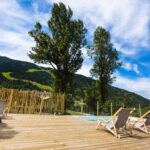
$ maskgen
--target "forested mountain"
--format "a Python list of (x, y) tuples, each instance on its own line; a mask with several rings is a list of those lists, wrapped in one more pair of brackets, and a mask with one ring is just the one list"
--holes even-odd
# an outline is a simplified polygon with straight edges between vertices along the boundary
[[(53, 89), (53, 84), (54, 78), (53, 71), (51, 68), (47, 68), (41, 67), (32, 63), (14, 60), (9, 58), (0, 56), (0, 87), (11, 88), (23, 89), (40, 90), (44, 91), (47, 90), (52, 91)], [(141, 106), (146, 107), (150, 105), (150, 101), (143, 97), (134, 93), (130, 92), (129, 92), (125, 90), (110, 86), (109, 91), (109, 100), (111, 100), (107, 102), (119, 103), (122, 102), (129, 106), (134, 106), (138, 107), (138, 104), (141, 104)], [(85, 90), (92, 87), (96, 81), (91, 78), (85, 77), (86, 76), (76, 74), (74, 79), (75, 89), (75, 95), (84, 99), (85, 97)]]

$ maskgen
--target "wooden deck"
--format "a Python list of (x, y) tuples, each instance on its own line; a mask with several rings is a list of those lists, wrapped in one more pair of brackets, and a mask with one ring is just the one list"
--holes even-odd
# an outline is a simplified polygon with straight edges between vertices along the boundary
[(119, 149), (124, 150), (128, 149), (129, 150), (150, 150), (150, 136), (135, 130), (135, 137), (127, 137), (120, 139), (118, 139), (103, 129), (95, 130), (96, 123), (92, 123), (80, 120), (74, 117), (70, 116), (59, 116), (37, 115), (29, 115), (13, 114), (9, 114), (9, 118), (4, 120), (2, 124), (0, 124), (0, 150), (10, 149), (17, 150), (56, 150), (58, 149), (65, 150), (115, 150)]

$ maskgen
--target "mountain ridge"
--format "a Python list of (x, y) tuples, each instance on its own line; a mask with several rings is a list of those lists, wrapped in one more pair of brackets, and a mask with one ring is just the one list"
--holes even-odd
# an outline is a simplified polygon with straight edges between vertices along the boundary
[[(4, 56), (0, 56), (0, 87), (10, 88), (14, 88), (28, 90), (28, 89), (33, 90), (38, 90), (42, 91), (49, 90), (51, 91), (53, 88), (53, 83), (54, 77), (53, 70), (50, 68), (42, 67), (30, 62), (27, 62), (18, 60), (14, 60)], [(116, 103), (120, 103), (120, 101), (124, 101), (131, 106), (134, 106), (135, 102), (137, 106), (138, 102), (139, 103), (143, 105), (145, 107), (148, 105), (150, 105), (150, 101), (142, 96), (138, 94), (125, 90), (116, 87), (110, 86), (109, 91), (109, 99), (111, 99)], [(85, 75), (75, 74), (74, 78), (75, 86), (75, 94), (80, 97), (83, 98), (85, 97), (84, 91), (89, 88), (93, 86), (95, 82), (92, 78), (84, 76)], [(127, 98), (127, 102), (125, 101)]]

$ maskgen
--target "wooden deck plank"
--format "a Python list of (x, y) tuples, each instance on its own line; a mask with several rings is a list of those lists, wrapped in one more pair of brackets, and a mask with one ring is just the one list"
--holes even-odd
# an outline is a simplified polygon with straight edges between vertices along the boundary
[(150, 136), (138, 131), (134, 130), (135, 136), (131, 137), (127, 137), (120, 139), (118, 139), (105, 130), (101, 128), (99, 130), (95, 130), (96, 122), (93, 123), (81, 120), (72, 116), (56, 116), (44, 115), (14, 114), (10, 114), (8, 119), (3, 120), (3, 122), (0, 126), (0, 150), (6, 149), (17, 150), (47, 150), (55, 149), (56, 150), (118, 150), (116, 149), (127, 150), (125, 149), (132, 150), (136, 149), (149, 150), (150, 148)]

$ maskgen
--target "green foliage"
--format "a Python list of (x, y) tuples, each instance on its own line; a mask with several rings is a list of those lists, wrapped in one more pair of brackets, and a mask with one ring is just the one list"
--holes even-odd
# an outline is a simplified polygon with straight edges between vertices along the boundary
[[(33, 85), (37, 87), (38, 87), (38, 89), (49, 91), (50, 91), (54, 90), (49, 86), (38, 83), (30, 80), (22, 79), (23, 82), (31, 83)], [(2, 72), (3, 77), (4, 77), (9, 80), (14, 81), (18, 81), (20, 80), (11, 76), (12, 73), (10, 72)], [(21, 76), (24, 74), (19, 74)], [(16, 72), (15, 71), (15, 73), (16, 73)], [(34, 77), (33, 76), (33, 78), (34, 78)]]
[(91, 70), (91, 74), (95, 77), (99, 79), (100, 84), (100, 88), (101, 102), (105, 102), (106, 99), (108, 95), (108, 85), (113, 82), (114, 77), (112, 77), (113, 72), (114, 74), (115, 69), (119, 67), (121, 64), (119, 61), (118, 53), (117, 51), (113, 46), (110, 40), (110, 33), (103, 28), (102, 27), (98, 27), (94, 33), (94, 44), (91, 48), (89, 52), (89, 55), (94, 58), (94, 64), (92, 69)]
[(46, 91), (53, 91), (53, 89), (49, 86), (41, 84), (36, 82), (25, 80), (22, 81), (32, 83), (32, 85), (34, 85), (38, 87), (40, 89)]
[(63, 3), (59, 3), (59, 4), (54, 3), (53, 7), (52, 8), (52, 15), (48, 22), (48, 26), (51, 33), (50, 35), (42, 30), (42, 25), (38, 22), (36, 23), (35, 28), (35, 29), (29, 32), (30, 36), (33, 37), (36, 42), (36, 46), (32, 48), (32, 51), (30, 51), (29, 56), (33, 60), (38, 63), (49, 64), (53, 67), (54, 71), (55, 79), (55, 90), (60, 92), (64, 92), (69, 93), (72, 89), (72, 81), (74, 73), (79, 69), (80, 69), (83, 61), (81, 49), (85, 44), (85, 35), (86, 29), (85, 29), (82, 21), (80, 20), (74, 20), (72, 19), (73, 13), (71, 9), (70, 8), (66, 8), (64, 4)]
[(69, 110), (67, 108), (66, 113), (68, 115), (83, 115), (83, 113), (75, 111)]
[(45, 85), (49, 86), (53, 84), (53, 79), (47, 72), (43, 71), (39, 71), (41, 70), (34, 72), (25, 72), (21, 74), (18, 72), (13, 72), (11, 75), (11, 77), (23, 80), (27, 80), (39, 83)]
[(9, 80), (15, 80), (15, 78), (11, 77), (11, 72), (2, 72), (2, 75)]
[(38, 72), (42, 70), (37, 69), (29, 69), (25, 72), (33, 73), (34, 72)]
[(30, 90), (28, 89), (33, 90), (40, 90), (38, 91), (42, 90), (40, 89), (36, 86), (31, 83), (29, 83), (19, 80), (10, 80), (6, 78), (0, 73), (0, 88), (12, 88), (17, 89)]
[[(112, 102), (112, 109), (113, 113), (117, 111), (119, 107), (123, 106), (130, 108), (135, 108), (138, 110), (135, 113), (136, 116), (139, 116), (138, 108), (140, 103), (142, 109), (144, 112), (150, 108), (150, 101), (134, 93), (130, 92), (117, 88), (110, 86), (108, 88), (108, 96), (105, 103), (103, 104), (100, 103), (100, 110), (101, 114), (108, 115), (110, 115), (110, 110), (111, 104)], [(85, 91), (85, 95), (86, 101), (88, 107), (88, 111), (92, 113), (92, 114), (96, 114), (96, 103), (99, 99), (100, 96), (99, 89), (98, 85), (91, 87)]]
[(77, 97), (74, 98), (74, 106), (76, 109), (80, 109), (80, 112), (83, 113), (84, 109), (84, 108), (86, 105), (85, 101), (81, 98), (77, 96)]
[(94, 86), (96, 85), (93, 86), (93, 85), (90, 87), (86, 89), (88, 90), (85, 90), (85, 97), (89, 112), (93, 114), (96, 114), (97, 108), (97, 100), (98, 102), (100, 98), (99, 89), (98, 85)]
[[(11, 80), (7, 78), (2, 75), (2, 72), (0, 72), (0, 87), (13, 88), (29, 90), (40, 90), (44, 91), (45, 89), (40, 86), (41, 85), (46, 85), (48, 89), (50, 87), (53, 87), (53, 76), (53, 71), (52, 69), (42, 68), (38, 66), (32, 67), (35, 65), (33, 64), (29, 65), (29, 64), (24, 62), (24, 67), (22, 70), (26, 70), (25, 72), (20, 72), (20, 64), (22, 64), (22, 61), (18, 61), (17, 64), (15, 60), (11, 60), (10, 62), (11, 64), (15, 64), (15, 68), (7, 68), (8, 73), (11, 78), (13, 78), (13, 80)], [(67, 108), (76, 111), (80, 111), (80, 107), (74, 107), (75, 100), (80, 102), (80, 99), (83, 99), (86, 104), (86, 112), (89, 113), (96, 114), (96, 105), (97, 99), (98, 101), (100, 97), (99, 90), (99, 86), (97, 82), (91, 78), (86, 77), (82, 75), (79, 75), (75, 74), (75, 77), (73, 82), (75, 83), (75, 91), (73, 95), (67, 98), (69, 99), (73, 98), (73, 102), (68, 100), (70, 102), (70, 106)], [(136, 114), (137, 116), (139, 115), (138, 108), (140, 103), (142, 110), (142, 114), (147, 110), (148, 110), (150, 105), (150, 101), (134, 93), (123, 90), (115, 87), (109, 86), (108, 87), (108, 97), (105, 104), (102, 106), (100, 102), (100, 108), (101, 114), (110, 114), (110, 105), (112, 101), (113, 107), (113, 113), (119, 108), (122, 103), (127, 107), (136, 107), (137, 109)], [(0, 68), (4, 68), (5, 63), (1, 63), (1, 56), (0, 58)], [(47, 69), (50, 73), (51, 72), (52, 76), (46, 71), (42, 71)], [(2, 60), (7, 62), (8, 58), (5, 58), (5, 61), (4, 59)], [(39, 86), (38, 85), (33, 83), (37, 83), (41, 84)], [(28, 68), (27, 70), (25, 69), (24, 68)], [(33, 71), (28, 71), (31, 70)], [(12, 71), (11, 73), (9, 72)]]

